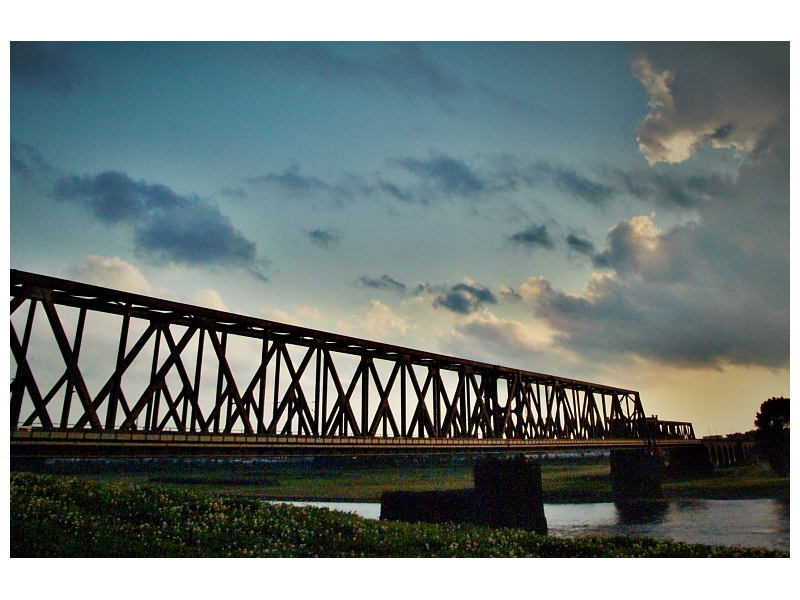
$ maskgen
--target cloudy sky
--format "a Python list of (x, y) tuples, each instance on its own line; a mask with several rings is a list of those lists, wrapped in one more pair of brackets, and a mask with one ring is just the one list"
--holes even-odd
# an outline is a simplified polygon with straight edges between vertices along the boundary
[(749, 430), (761, 401), (789, 393), (789, 43), (654, 44), (576, 43), (77, 43), (13, 43), (10, 55), (10, 268), (57, 276), (406, 346), (639, 390), (646, 412), (664, 419), (693, 421), (698, 435)]

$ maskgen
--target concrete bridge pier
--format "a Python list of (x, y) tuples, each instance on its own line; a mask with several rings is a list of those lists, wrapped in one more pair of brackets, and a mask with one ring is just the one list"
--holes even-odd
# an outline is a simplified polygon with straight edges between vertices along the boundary
[(547, 533), (547, 524), (544, 512), (541, 476), (541, 467), (537, 461), (526, 458), (521, 454), (511, 460), (486, 457), (479, 459), (474, 466), (475, 487), (471, 489), (419, 492), (399, 491), (385, 492), (381, 497), (381, 519), (412, 522), (449, 523), (467, 523), (501, 527), (519, 528), (540, 533)]
[(535, 460), (526, 458), (521, 454), (506, 460), (489, 457), (479, 460), (474, 467), (474, 479), (479, 521), (496, 527), (513, 527), (543, 533), (547, 532), (547, 523), (543, 506), (543, 496), (540, 464)]
[(612, 497), (616, 503), (626, 503), (632, 501), (663, 499), (664, 495), (661, 487), (663, 478), (660, 462), (657, 456), (645, 449), (638, 448), (636, 449), (611, 449), (610, 454), (612, 489)]
[(699, 444), (694, 446), (672, 447), (661, 452), (665, 454), (666, 472), (667, 476), (674, 479), (705, 477), (712, 475), (714, 471), (714, 467), (712, 463), (708, 452), (705, 446)]
[(657, 523), (665, 517), (667, 507), (662, 488), (663, 474), (659, 457), (655, 452), (651, 452), (647, 449), (612, 449), (610, 453), (612, 492), (612, 497), (621, 521), (625, 523)]

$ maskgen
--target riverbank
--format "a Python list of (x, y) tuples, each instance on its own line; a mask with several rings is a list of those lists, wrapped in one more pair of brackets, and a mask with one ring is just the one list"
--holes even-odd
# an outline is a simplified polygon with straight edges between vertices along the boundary
[[(243, 475), (216, 475), (200, 476), (190, 473), (172, 473), (149, 476), (146, 481), (170, 485), (189, 485), (195, 489), (210, 493), (257, 497), (273, 500), (300, 500), (348, 502), (379, 502), (384, 491), (425, 491), (462, 489), (474, 487), (472, 467), (467, 465), (448, 465), (412, 467), (368, 467), (311, 469), (294, 465), (285, 466), (265, 473), (261, 480)], [(789, 478), (774, 476), (763, 464), (743, 467), (733, 467), (717, 471), (710, 477), (663, 482), (665, 499), (789, 499)], [(612, 501), (609, 463), (568, 462), (559, 464), (542, 463), (543, 502), (554, 504), (608, 502)]]
[(633, 537), (558, 538), (509, 529), (495, 530), (478, 526), (414, 524), (370, 520), (321, 508), (274, 505), (250, 498), (209, 495), (178, 486), (112, 484), (71, 477), (49, 476), (12, 472), (10, 485), (11, 557), (218, 557), (222, 556), (265, 557), (788, 557), (786, 553), (756, 548), (712, 546)]
[[(403, 462), (396, 460), (302, 460), (262, 462), (164, 459), (149, 461), (119, 461), (115, 462), (69, 461), (32, 463), (20, 470), (77, 476), (100, 482), (138, 484), (152, 483), (188, 488), (205, 493), (277, 500), (297, 500), (335, 502), (379, 502), (384, 491), (425, 491), (473, 488), (472, 464), (467, 460), (426, 459)], [(789, 478), (774, 476), (765, 464), (748, 466), (720, 469), (710, 477), (663, 482), (665, 499), (789, 499)], [(607, 457), (590, 456), (563, 460), (542, 460), (543, 501), (551, 504), (611, 502), (610, 468)]]

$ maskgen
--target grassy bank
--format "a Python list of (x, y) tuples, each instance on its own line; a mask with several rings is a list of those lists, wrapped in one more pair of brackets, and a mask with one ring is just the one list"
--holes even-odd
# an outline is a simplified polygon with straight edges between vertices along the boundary
[[(323, 461), (265, 462), (246, 463), (209, 461), (201, 462), (185, 462), (175, 459), (144, 464), (134, 462), (121, 464), (113, 471), (85, 462), (51, 464), (51, 473), (79, 475), (100, 482), (151, 483), (191, 488), (206, 493), (256, 497), (278, 500), (298, 500), (378, 502), (383, 491), (422, 491), (461, 489), (473, 487), (472, 465), (466, 461), (371, 462), (364, 460), (327, 463)], [(666, 498), (740, 499), (745, 498), (789, 498), (789, 477), (775, 477), (764, 464), (720, 470), (708, 478), (664, 482), (663, 488)], [(543, 461), (542, 466), (542, 485), (545, 503), (611, 502), (610, 466), (607, 459), (586, 458), (566, 461)]]
[(373, 521), (325, 509), (270, 505), (250, 498), (213, 496), (182, 488), (151, 485), (104, 484), (77, 478), (22, 474), (11, 474), (11, 557), (211, 557), (226, 556), (249, 557), (666, 557), (784, 557), (788, 554), (764, 549), (719, 547), (626, 537), (565, 539), (508, 529), (496, 530), (473, 526), (437, 525)]
[[(291, 464), (261, 473), (260, 478), (251, 475), (172, 473), (147, 476), (147, 482), (174, 485), (189, 485), (195, 489), (210, 493), (251, 496), (279, 500), (304, 500), (378, 502), (382, 492), (395, 490), (418, 491), (461, 489), (473, 487), (472, 467), (468, 465), (450, 465), (403, 467), (304, 468)], [(691, 498), (716, 499), (789, 498), (789, 477), (775, 477), (762, 464), (721, 470), (706, 478), (664, 482), (663, 487), (667, 499)], [(587, 463), (542, 464), (542, 484), (545, 503), (611, 502), (612, 498), (609, 463)]]

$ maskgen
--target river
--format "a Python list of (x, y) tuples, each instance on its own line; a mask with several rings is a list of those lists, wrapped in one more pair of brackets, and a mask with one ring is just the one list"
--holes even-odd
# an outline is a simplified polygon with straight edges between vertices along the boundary
[[(550, 536), (573, 537), (594, 535), (611, 536), (621, 535), (650, 537), (690, 543), (717, 545), (759, 547), (789, 552), (789, 500), (752, 499), (748, 500), (670, 500), (659, 510), (643, 517), (632, 518), (620, 512), (613, 503), (545, 504), (544, 508)], [(335, 510), (355, 513), (367, 519), (379, 519), (381, 503), (312, 502), (292, 502), (300, 506), (320, 506)]]

